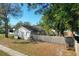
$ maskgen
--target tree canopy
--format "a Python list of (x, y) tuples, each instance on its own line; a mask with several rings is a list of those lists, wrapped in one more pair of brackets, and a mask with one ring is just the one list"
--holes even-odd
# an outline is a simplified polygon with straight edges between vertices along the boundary
[(32, 25), (28, 22), (25, 22), (19, 21), (14, 27), (17, 29), (22, 26), (30, 26)]
[(21, 8), (21, 4), (13, 3), (1, 3), (0, 6), (0, 19), (4, 21), (5, 23), (5, 37), (8, 37), (8, 27), (9, 17), (11, 16), (18, 17), (16, 16), (21, 16), (22, 14)]
[[(30, 5), (35, 6), (33, 5), (40, 6), (41, 6), (36, 12), (43, 15), (41, 20), (39, 24), (41, 26), (45, 28), (48, 33), (50, 30), (51, 29), (55, 29), (56, 31), (61, 33), (62, 35), (63, 33), (63, 31), (66, 30), (77, 31), (79, 28), (79, 4), (74, 4), (76, 3), (72, 4), (72, 3), (67, 4), (63, 3), (65, 4), (61, 3), (62, 4), (58, 3), (60, 4), (55, 3), (51, 4), (52, 3), (48, 4), (49, 3), (45, 4), (32, 4), (34, 5), (30, 4)], [(36, 8), (37, 8), (37, 7), (36, 6)]]

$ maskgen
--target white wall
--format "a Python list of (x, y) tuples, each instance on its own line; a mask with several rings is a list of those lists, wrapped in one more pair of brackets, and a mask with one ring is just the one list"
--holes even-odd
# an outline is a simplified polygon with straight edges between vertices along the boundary
[(31, 35), (31, 31), (23, 27), (19, 28), (19, 29), (15, 31), (15, 38), (17, 36), (21, 38), (21, 39), (25, 39), (25, 40), (29, 39), (30, 35)]

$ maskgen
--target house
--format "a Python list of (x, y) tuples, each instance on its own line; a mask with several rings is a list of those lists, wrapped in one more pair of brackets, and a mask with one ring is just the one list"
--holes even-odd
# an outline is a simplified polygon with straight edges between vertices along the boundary
[(15, 30), (14, 34), (14, 38), (17, 38), (15, 39), (20, 38), (26, 40), (30, 38), (31, 34), (31, 31), (28, 29), (22, 26), (21, 27), (16, 30)]
[(32, 34), (37, 35), (46, 35), (46, 33), (44, 29), (39, 26), (31, 26), (31, 28)]
[(26, 26), (22, 25), (22, 26), (15, 30), (14, 37), (15, 38), (19, 38), (27, 40), (28, 39), (33, 35), (45, 35), (45, 31), (41, 28), (34, 26), (27, 26), (29, 25)]

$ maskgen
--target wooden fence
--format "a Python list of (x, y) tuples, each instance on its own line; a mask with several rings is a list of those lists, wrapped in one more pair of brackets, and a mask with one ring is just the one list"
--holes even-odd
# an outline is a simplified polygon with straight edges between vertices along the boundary
[(64, 37), (56, 36), (52, 36), (40, 35), (32, 35), (33, 39), (38, 40), (45, 41), (50, 43), (54, 43), (65, 44), (65, 38)]

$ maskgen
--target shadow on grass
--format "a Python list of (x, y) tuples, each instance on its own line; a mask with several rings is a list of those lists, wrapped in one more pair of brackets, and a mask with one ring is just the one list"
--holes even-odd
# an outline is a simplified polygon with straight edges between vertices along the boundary
[(30, 44), (30, 43), (34, 44), (38, 44), (38, 42), (36, 41), (30, 41), (20, 40), (16, 40), (18, 41), (13, 41), (13, 43), (18, 44)]
[(43, 43), (44, 41), (32, 40), (24, 40), (20, 39), (18, 40), (14, 40), (13, 43), (18, 44), (31, 44), (29, 43), (34, 44), (38, 44), (39, 42)]

